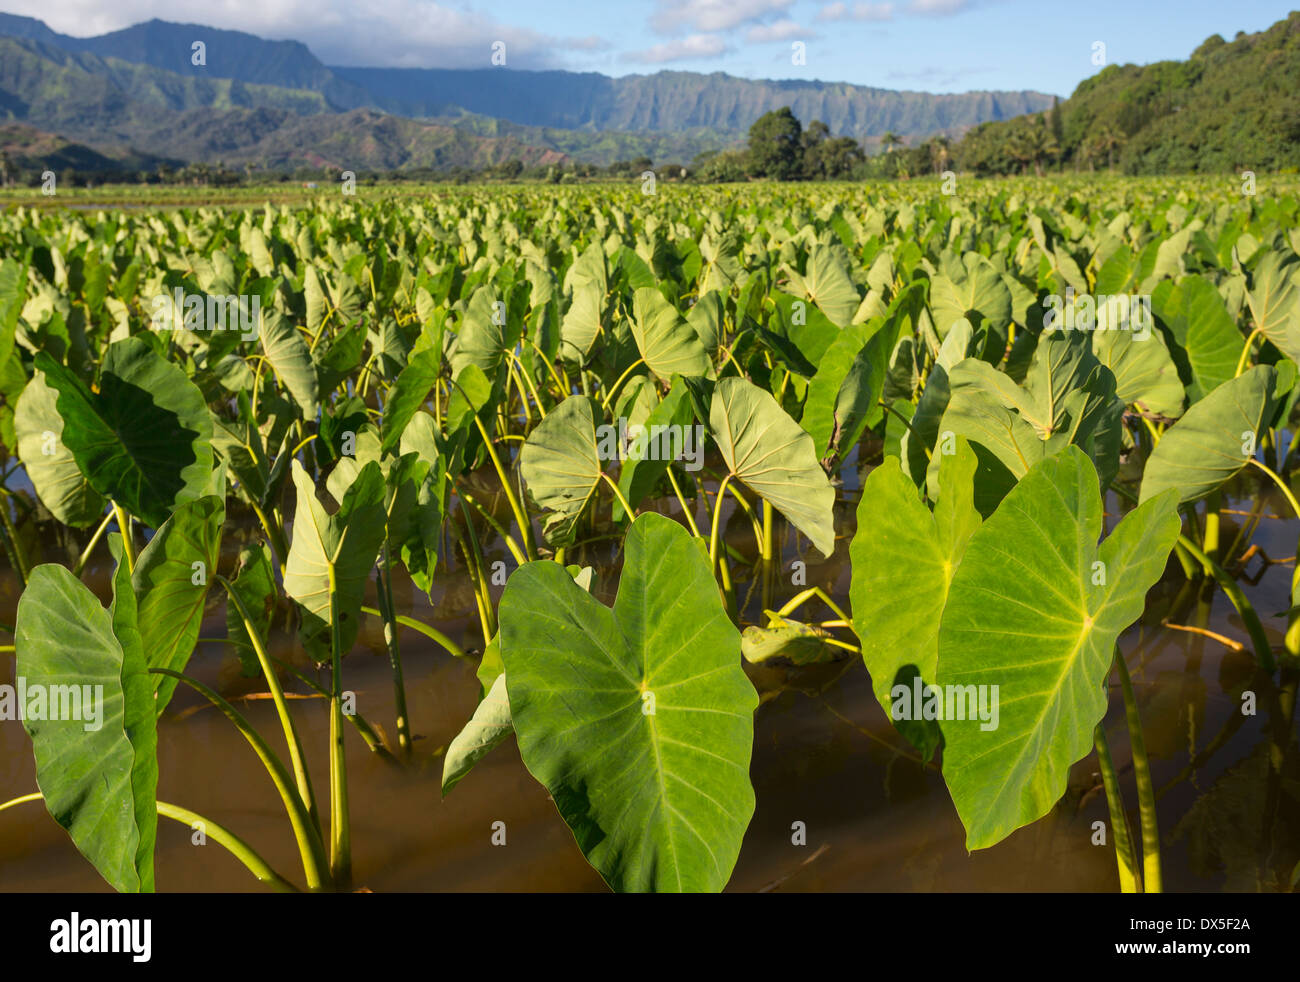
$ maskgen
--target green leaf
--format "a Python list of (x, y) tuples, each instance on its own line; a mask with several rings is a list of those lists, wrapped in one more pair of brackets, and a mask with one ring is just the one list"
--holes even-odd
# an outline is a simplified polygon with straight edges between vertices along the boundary
[[(249, 614), (260, 637), (265, 638), (270, 627), (272, 613), (275, 609), (276, 589), (270, 548), (263, 543), (243, 547), (240, 551), (237, 575), (233, 578), (232, 585)], [(232, 603), (226, 603), (227, 638), (234, 642), (245, 676), (252, 677), (257, 675), (260, 669), (247, 628), (236, 606)]]
[(696, 333), (681, 317), (676, 309), (655, 288), (640, 288), (634, 294), (631, 329), (641, 356), (648, 368), (662, 380), (668, 381), (674, 373), (689, 376), (712, 376), (713, 366), (703, 344)]
[(522, 566), (508, 581), (500, 607), (501, 649), (514, 724), (524, 764), (549, 792), (588, 860), (615, 891), (718, 891), (728, 881), (755, 804), (748, 775), (757, 695), (740, 665), (740, 636), (726, 615), (704, 551), (685, 529), (665, 517), (649, 512), (637, 518), (626, 538), (621, 584), (612, 611), (593, 598), (560, 565), (542, 560)]
[(750, 663), (759, 664), (776, 660), (787, 661), (794, 665), (805, 665), (837, 660), (844, 652), (825, 643), (828, 632), (815, 626), (781, 618), (779, 623), (763, 627), (753, 625), (746, 627), (741, 636), (741, 648), (743, 657)]
[(86, 527), (102, 517), (107, 503), (105, 498), (93, 488), (62, 438), (64, 425), (57, 408), (57, 392), (46, 384), (44, 374), (38, 370), (19, 396), (13, 420), (18, 454), (41, 502), (63, 524), (75, 527)]
[(500, 674), (495, 679), (471, 718), (448, 746), (443, 763), (442, 794), (444, 798), (479, 760), (514, 732), (504, 673)]
[(1216, 287), (1201, 276), (1188, 276), (1176, 285), (1166, 280), (1158, 286), (1152, 298), (1154, 313), (1166, 324), (1177, 346), (1172, 353), (1180, 367), (1190, 400), (1193, 404), (1222, 383), (1233, 378), (1244, 340)]
[[(958, 438), (955, 452), (939, 471), (939, 497), (932, 515), (896, 457), (888, 457), (866, 477), (858, 507), (857, 530), (850, 547), (852, 575), (850, 590), (853, 623), (877, 699), (888, 715), (893, 687), (900, 682), (909, 686), (915, 674), (928, 684), (936, 679), (940, 621), (951, 583), (970, 537), (982, 522), (973, 498), (977, 457), (967, 442)], [(928, 760), (940, 744), (940, 730), (933, 720), (898, 719), (893, 724)]]
[(775, 507), (827, 557), (834, 551), (834, 491), (819, 463), (813, 440), (777, 403), (771, 394), (740, 377), (728, 377), (716, 382), (710, 403), (709, 427), (730, 473)]
[(382, 448), (386, 454), (399, 444), (403, 432), (413, 416), (427, 399), (442, 372), (441, 349), (432, 347), (414, 354), (400, 373), (389, 391), (381, 426)]
[(572, 395), (550, 412), (529, 434), (520, 452), (519, 460), (520, 472), (530, 494), (538, 506), (553, 513), (546, 521), (547, 540), (557, 547), (571, 540), (575, 525), (595, 494), (603, 474), (602, 449), (597, 445), (596, 410), (593, 401), (584, 396)]
[(317, 496), (315, 486), (297, 459), (291, 465), (297, 497), (292, 539), (284, 577), (284, 592), (300, 604), (304, 613), (302, 631), (303, 643), (314, 653), (329, 652), (331, 621), (338, 620), (341, 652), (346, 653), (355, 642), (365, 588), (385, 535), (385, 483), (377, 461), (366, 463), (346, 492), (335, 515), (329, 514)]
[[(656, 438), (656, 433), (683, 433), (683, 450), (685, 435), (694, 418), (686, 384), (680, 376), (674, 376), (669, 393), (657, 404), (643, 423), (646, 435), (646, 446), (662, 446), (663, 436)], [(630, 454), (622, 464), (619, 477), (619, 487), (634, 509), (651, 493), (672, 462), (661, 453), (647, 452), (640, 457)], [(615, 502), (615, 516), (621, 518), (622, 506)], [(692, 450), (702, 455), (703, 447), (692, 444)], [(702, 430), (697, 441), (703, 443)], [(697, 438), (691, 430), (693, 442)], [(656, 430), (666, 426), (668, 430)]]
[(1247, 298), (1254, 324), (1277, 348), (1294, 361), (1300, 362), (1300, 288), (1294, 281), (1295, 265), (1283, 264), (1283, 253), (1271, 250), (1260, 260), (1252, 275), (1252, 283)]
[(818, 244), (810, 249), (803, 277), (791, 276), (792, 281), (812, 300), (831, 322), (842, 327), (850, 324), (861, 302), (861, 298), (856, 287), (830, 247)]
[(264, 355), (282, 384), (307, 419), (314, 419), (319, 411), (319, 393), (316, 367), (307, 344), (296, 328), (277, 310), (265, 309), (260, 312), (259, 337)]
[[(83, 699), (81, 719), (37, 719), (29, 712), (23, 724), (33, 742), (37, 782), (52, 818), (68, 831), (77, 847), (113, 888), (121, 892), (153, 891), (153, 852), (156, 829), (156, 736), (152, 681), (147, 674), (135, 622), (134, 598), (122, 566), (116, 578), (114, 611), (106, 611), (87, 587), (62, 566), (47, 564), (34, 569), (19, 603), (15, 631), (16, 675), (26, 681), (30, 711), (33, 686), (42, 686), (45, 694), (77, 692)], [(86, 712), (85, 687), (91, 687), (90, 705), (100, 698), (98, 714)], [(51, 715), (48, 699), (41, 716)]]
[(963, 687), (962, 696), (982, 692), (989, 707), (997, 699), (996, 719), (944, 717), (944, 777), (967, 832), (967, 849), (987, 848), (1046, 813), (1065, 791), (1069, 768), (1092, 749), (1094, 727), (1106, 712), (1105, 684), (1119, 635), (1141, 615), (1147, 590), (1160, 578), (1180, 529), (1176, 496), (1170, 492), (1146, 502), (1125, 517), (1101, 547), (1102, 504), (1096, 471), (1081, 449), (1070, 447), (1034, 466), (971, 538), (950, 587), (939, 633), (938, 685)]
[(1092, 351), (1100, 363), (1110, 369), (1116, 380), (1116, 395), (1126, 405), (1141, 404), (1148, 412), (1175, 419), (1182, 414), (1185, 390), (1174, 363), (1159, 334), (1153, 330), (1136, 333), (1126, 330), (1098, 330), (1092, 333)]
[(942, 339), (954, 322), (965, 318), (977, 329), (987, 324), (993, 332), (1004, 332), (1012, 318), (1012, 298), (1010, 292), (996, 269), (981, 257), (969, 255), (962, 257), (965, 275), (954, 279), (940, 273), (931, 278), (930, 293), (930, 308), (934, 317), (934, 325)]
[(1181, 504), (1196, 501), (1210, 494), (1246, 466), (1254, 454), (1259, 430), (1272, 415), (1276, 370), (1270, 366), (1255, 366), (1238, 377), (1222, 384), (1190, 408), (1181, 419), (1166, 431), (1146, 462), (1139, 499), (1145, 501), (1170, 488), (1177, 488)]
[[(209, 585), (217, 570), (225, 511), (223, 499), (213, 495), (180, 504), (140, 553), (130, 579), (138, 605), (140, 633), (149, 668), (163, 668), (183, 673), (199, 636)], [(156, 712), (161, 715), (170, 700), (178, 680), (159, 673), (153, 677), (157, 693)]]
[(105, 357), (97, 392), (91, 392), (79, 378), (44, 352), (37, 353), (35, 366), (45, 374), (46, 382), (57, 391), (57, 408), (64, 422), (62, 437), (94, 489), (118, 503), (152, 527), (159, 528), (176, 505), (203, 495), (213, 466), (211, 418), (202, 392), (188, 379), (181, 368), (162, 359), (142, 338), (132, 337), (110, 344)]

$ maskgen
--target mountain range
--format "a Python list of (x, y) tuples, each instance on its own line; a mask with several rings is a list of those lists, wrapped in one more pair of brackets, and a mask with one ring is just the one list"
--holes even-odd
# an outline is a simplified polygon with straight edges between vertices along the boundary
[[(613, 78), (593, 72), (327, 67), (300, 42), (266, 40), (246, 33), (154, 20), (95, 37), (61, 35), (37, 19), (0, 13), (0, 118), (59, 138), (125, 167), (153, 159), (281, 169), (327, 165), (356, 170), (481, 167), (516, 158), (530, 166), (572, 159), (600, 164), (647, 155), (657, 162), (688, 162), (699, 153), (743, 144), (749, 126), (765, 112), (788, 105), (804, 123), (820, 118), (835, 136), (850, 136), (872, 148), (886, 131), (915, 139), (938, 133), (956, 136), (976, 125), (1047, 109), (1053, 96), (1031, 91), (932, 94), (817, 81), (744, 79), (726, 75), (670, 71)], [(202, 64), (194, 64), (195, 41), (203, 42)], [(42, 141), (28, 133), (23, 139), (34, 145)]]

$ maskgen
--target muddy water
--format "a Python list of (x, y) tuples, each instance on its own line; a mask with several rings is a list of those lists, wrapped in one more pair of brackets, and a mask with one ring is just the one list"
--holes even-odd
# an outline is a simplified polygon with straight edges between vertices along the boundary
[[(1116, 890), (1114, 850), (1093, 845), (1093, 822), (1109, 820), (1093, 756), (1073, 767), (1068, 792), (1050, 815), (991, 849), (968, 855), (962, 830), (937, 768), (921, 766), (875, 702), (862, 664), (852, 661), (804, 670), (750, 672), (764, 699), (757, 713), (752, 776), (758, 803), (730, 889), (737, 891)], [(1142, 621), (1121, 639), (1132, 670), (1156, 784), (1166, 890), (1248, 890), (1285, 888), (1300, 857), (1300, 785), (1295, 723), (1279, 717), (1276, 684), (1254, 669), (1253, 658), (1205, 635), (1161, 626), (1163, 619), (1245, 641), (1248, 633), (1221, 592), (1197, 594), (1173, 560)], [(526, 773), (512, 739), (484, 759), (444, 802), (440, 793), (441, 753), (477, 702), (476, 658), (456, 660), (415, 632), (400, 634), (417, 760), (404, 770), (371, 753), (350, 727), (347, 740), (356, 885), (378, 891), (603, 891), (544, 790)], [(225, 718), (182, 685), (159, 727), (159, 797), (207, 816), (242, 836), (288, 879), (302, 880), (297, 854), (279, 798), (250, 748)], [(108, 889), (38, 803), (0, 813), (0, 889), (99, 891)], [(790, 584), (790, 562), (807, 562), (807, 585), (820, 585), (845, 606), (850, 578), (848, 555), (859, 474), (847, 466), (836, 553), (831, 559), (795, 552), (794, 537), (783, 530), (783, 566), (766, 599), (743, 565), (733, 564), (733, 578), (751, 623), (802, 588)], [(218, 845), (193, 845), (190, 829), (160, 818), (156, 881), (160, 891), (256, 891), (261, 886)], [(431, 601), (399, 576), (395, 584), (399, 612), (432, 623), (475, 654), (482, 645), (468, 582), (453, 560), (440, 570)], [(357, 711), (377, 728), (394, 732), (391, 679), (378, 622), (368, 618), (345, 667), (345, 686), (357, 694)], [(230, 698), (283, 755), (277, 719), (226, 645), (201, 641), (188, 671)], [(1285, 505), (1243, 478), (1224, 508), (1265, 514), (1253, 539), (1273, 559), (1293, 557), (1300, 523), (1277, 517)], [(1254, 557), (1241, 582), (1280, 647), (1291, 567)], [(292, 702), (319, 798), (327, 793), (327, 707), (300, 682), (286, 676), (286, 688), (305, 697)], [(36, 789), (30, 744), (19, 722), (0, 722), (0, 802)], [(1134, 824), (1136, 800), (1120, 695), (1113, 691), (1107, 729)], [(569, 555), (601, 572), (596, 593), (611, 603), (617, 580), (616, 541), (605, 539)], [(72, 564), (80, 546), (50, 524), (28, 530), (29, 554)], [(236, 511), (223, 541), (224, 569), (257, 533)], [(728, 541), (744, 555), (755, 551), (748, 520), (733, 515), (725, 522)], [(0, 583), (0, 619), (11, 625), (19, 589), (8, 572)], [(108, 596), (106, 550), (84, 576), (102, 598)], [(224, 603), (211, 602), (202, 637), (224, 637)], [(287, 633), (278, 633), (275, 654), (310, 672)], [(1244, 690), (1256, 693), (1258, 716), (1240, 714)], [(1223, 536), (1230, 543), (1245, 515), (1227, 514)], [(12, 682), (13, 657), (0, 654), (0, 682)], [(512, 563), (504, 547), (488, 543), (487, 558)], [(506, 823), (506, 845), (491, 844), (494, 822)], [(805, 823), (806, 846), (791, 842), (795, 822)], [(1112, 497), (1108, 527), (1120, 513)], [(1283, 776), (1270, 778), (1270, 758)]]

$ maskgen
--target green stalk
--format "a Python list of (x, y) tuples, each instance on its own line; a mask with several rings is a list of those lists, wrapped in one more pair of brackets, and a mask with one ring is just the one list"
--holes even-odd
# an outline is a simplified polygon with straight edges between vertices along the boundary
[(701, 536), (693, 515), (686, 502), (670, 464), (665, 471), (679, 503), (688, 526), (695, 537), (700, 538)]
[(0, 524), (2, 524), (5, 540), (5, 548), (8, 553), (11, 564), (19, 580), (20, 588), (26, 588), (28, 568), (16, 530), (8, 514), (7, 501), (0, 501)]
[(411, 740), (402, 665), (396, 627), (391, 578), (391, 569), (388, 544), (386, 540), (380, 554), (379, 566), (380, 580), (378, 597), (384, 623), (384, 637), (389, 654), (393, 680), (397, 731), (399, 752), (404, 758), (409, 757), (411, 750)]
[(1097, 724), (1094, 731), (1094, 743), (1097, 753), (1110, 816), (1121, 893), (1139, 893), (1138, 872), (1122, 796), (1102, 721)]
[(1127, 665), (1117, 647), (1115, 659), (1120, 678), (1130, 738), (1132, 757), (1137, 788), (1143, 848), (1143, 888), (1146, 893), (1158, 893), (1162, 890), (1159, 834), (1158, 830), (1154, 791), (1140, 718)]
[(251, 847), (235, 834), (219, 824), (182, 807), (159, 800), (156, 804), (158, 814), (176, 821), (191, 828), (196, 824), (202, 824), (204, 835), (225, 848), (249, 870), (260, 881), (274, 888), (277, 892), (292, 893), (300, 892), (295, 886), (275, 872), (265, 860)]
[(465, 523), (466, 535), (460, 540), (466, 555), (468, 569), (476, 589), (476, 601), (484, 634), (485, 649), (497, 631), (497, 624), (483, 567), (483, 558), (467, 507), (463, 499), (458, 497)]
[(319, 819), (309, 773), (305, 764), (301, 743), (295, 727), (281, 686), (264, 644), (247, 608), (229, 580), (219, 574), (216, 578), (226, 591), (230, 602), (235, 608), (243, 623), (253, 649), (266, 680), (279, 718), (289, 752), (298, 792), (307, 807), (309, 816), (319, 830)]
[(73, 570), (73, 576), (80, 577), (95, 547), (103, 536), (108, 526), (115, 516), (111, 511), (106, 514), (80, 556)]
[[(395, 615), (394, 620), (397, 624), (417, 631), (434, 641), (455, 657), (460, 658), (466, 657), (464, 650), (435, 628), (405, 615)], [(363, 605), (362, 612), (378, 617), (382, 617), (381, 611)]]
[(337, 888), (346, 889), (350, 886), (351, 874), (350, 839), (350, 824), (342, 706), (341, 637), (337, 603), (337, 587), (335, 566), (331, 563), (327, 565), (331, 638), (330, 748), (330, 790), (331, 814), (330, 837), (330, 874)]
[(716, 576), (719, 532), (719, 524), (725, 490), (731, 479), (732, 475), (728, 474), (723, 480), (718, 489), (715, 499), (713, 513), (711, 521), (711, 531), (709, 543), (709, 555), (711, 566)]
[(495, 449), (493, 441), (476, 413), (474, 419), (483, 439), (488, 453), (520, 530), (524, 548), (530, 560), (537, 558), (536, 546), (533, 540), (531, 526), (525, 512), (511, 487), (507, 476)]
[(328, 881), (328, 865), (320, 835), (312, 822), (305, 803), (292, 784), (288, 773), (279, 759), (243, 715), (221, 696), (205, 684), (182, 673), (155, 667), (149, 671), (175, 678), (196, 689), (227, 716), (253, 748), (272, 780), (285, 805), (299, 850), (308, 887), (313, 893), (324, 889)]
[(126, 560), (129, 574), (134, 572), (136, 554), (131, 526), (130, 515), (114, 500), (112, 507), (121, 535), (124, 556)]
[(1221, 523), (1220, 518), (1221, 494), (1217, 490), (1206, 498), (1206, 511), (1204, 523), (1203, 549), (1208, 558), (1215, 562), (1220, 560), (1220, 531)]
[[(1300, 655), (1300, 610), (1296, 607), (1300, 599), (1300, 557), (1294, 564), (1290, 591), (1288, 625), (1284, 641), (1286, 651), (1294, 657)], [(1286, 499), (1294, 514), (1300, 519), (1300, 504), (1282, 477), (1255, 458), (1251, 458), (1249, 462), (1270, 477)]]
[(1255, 609), (1234, 578), (1202, 552), (1191, 539), (1181, 534), (1177, 543), (1206, 569), (1215, 579), (1241, 617), (1251, 638), (1258, 662), (1270, 674), (1276, 665), (1271, 646)]

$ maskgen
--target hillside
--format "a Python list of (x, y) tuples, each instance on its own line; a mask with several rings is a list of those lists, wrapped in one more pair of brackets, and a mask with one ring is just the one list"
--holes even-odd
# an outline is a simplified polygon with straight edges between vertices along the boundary
[(1056, 163), (1079, 169), (1113, 166), (1131, 174), (1196, 172), (1271, 171), (1300, 166), (1300, 12), (1292, 11), (1287, 18), (1256, 34), (1240, 33), (1230, 42), (1215, 34), (1182, 61), (1163, 61), (1144, 66), (1112, 65), (1083, 81), (1060, 107), (1059, 135), (1053, 133), (1049, 118), (987, 123), (970, 132), (958, 146), (955, 155), (961, 166), (982, 173), (1014, 173), (1035, 165)]

